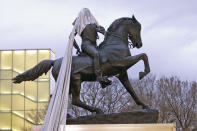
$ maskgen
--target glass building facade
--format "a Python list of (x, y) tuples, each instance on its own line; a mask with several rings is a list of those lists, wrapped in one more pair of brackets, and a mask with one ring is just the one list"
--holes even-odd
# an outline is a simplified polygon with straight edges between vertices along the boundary
[(28, 130), (31, 125), (42, 124), (43, 120), (39, 121), (38, 119), (40, 119), (38, 115), (40, 111), (45, 110), (48, 104), (50, 96), (50, 87), (54, 85), (54, 81), (51, 76), (50, 71), (45, 75), (40, 76), (39, 78), (33, 81), (23, 82), (19, 84), (14, 84), (11, 79), (21, 73), (31, 68), (37, 64), (41, 61), (47, 59), (54, 59), (54, 53), (49, 49), (36, 49), (28, 50), (0, 50), (0, 130), (7, 131), (19, 131)]

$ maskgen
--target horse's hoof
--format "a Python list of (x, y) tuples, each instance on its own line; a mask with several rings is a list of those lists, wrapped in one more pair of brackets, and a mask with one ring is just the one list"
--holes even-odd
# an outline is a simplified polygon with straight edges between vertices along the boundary
[(139, 72), (139, 77), (140, 81), (145, 75), (145, 72)]
[(108, 80), (107, 82), (100, 82), (101, 86), (103, 89), (112, 84), (112, 81)]
[(149, 105), (145, 104), (141, 106), (143, 107), (141, 108), (148, 110), (150, 110), (151, 109)]

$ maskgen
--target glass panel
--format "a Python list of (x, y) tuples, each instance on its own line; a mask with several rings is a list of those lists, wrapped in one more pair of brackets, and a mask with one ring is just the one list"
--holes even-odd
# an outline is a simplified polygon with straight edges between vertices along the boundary
[(0, 80), (0, 93), (3, 94), (11, 94), (11, 80)]
[(24, 111), (12, 111), (12, 115), (13, 114), (19, 117), (24, 118)]
[(0, 75), (0, 79), (11, 79), (12, 77), (12, 70), (10, 69), (1, 69)]
[(24, 96), (24, 82), (23, 82), (19, 84), (12, 84), (13, 88), (12, 89), (12, 94), (16, 94)]
[[(39, 50), (38, 53), (38, 63), (42, 61), (43, 60), (50, 59), (50, 51), (48, 50)], [(39, 77), (39, 79), (48, 78), (49, 78), (49, 70), (46, 75), (44, 73), (43, 75)]]
[(12, 95), (12, 110), (24, 110), (24, 96), (20, 95)]
[(31, 128), (33, 124), (29, 123), (31, 122), (25, 121), (25, 131), (32, 131)]
[(47, 110), (48, 106), (48, 103), (38, 103), (38, 110)]
[(24, 71), (24, 51), (22, 50), (16, 50), (18, 51), (13, 51), (13, 70), (18, 73), (23, 73)]
[(34, 124), (36, 124), (38, 120), (37, 115), (37, 111), (25, 111), (25, 119), (29, 121)]
[(34, 100), (32, 101), (37, 101), (37, 82), (33, 81), (28, 81), (26, 82), (25, 83), (25, 96), (29, 99)]
[(25, 110), (35, 110), (36, 112), (37, 108), (37, 103), (34, 102), (30, 100), (26, 99), (25, 100)]
[[(15, 131), (15, 130), (18, 131), (23, 131), (24, 129), (24, 119), (17, 115), (13, 114), (12, 117), (12, 129)], [(22, 113), (23, 112), (19, 113), (22, 114)], [(23, 116), (24, 116), (24, 115), (23, 114)]]
[(0, 113), (0, 130), (10, 130), (11, 128), (11, 114), (9, 113)]
[(20, 74), (20, 73), (13, 71), (13, 78)]
[(1, 63), (0, 68), (3, 69), (12, 69), (12, 51), (2, 51), (1, 54), (1, 62), (0, 65)]
[(37, 64), (37, 50), (27, 50), (26, 53), (26, 61), (25, 59), (26, 63), (25, 61), (26, 66), (25, 64), (25, 70), (27, 70), (31, 68)]
[(49, 96), (50, 98), (49, 91), (50, 87), (49, 86), (49, 82), (38, 82), (38, 101), (41, 102), (45, 102), (43, 101), (48, 102), (49, 100)]
[(38, 53), (38, 62), (42, 62), (41, 61), (46, 59), (50, 59), (50, 50), (39, 50)]
[(11, 95), (0, 95), (0, 110), (3, 111), (7, 111), (11, 110)]
[(48, 107), (48, 103), (39, 103), (38, 106), (38, 117), (40, 121), (39, 125), (40, 124), (42, 124), (44, 120)]

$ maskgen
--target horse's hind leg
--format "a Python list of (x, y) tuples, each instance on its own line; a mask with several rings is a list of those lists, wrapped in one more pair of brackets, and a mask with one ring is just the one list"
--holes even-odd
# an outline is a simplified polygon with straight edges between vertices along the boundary
[(139, 98), (132, 87), (132, 86), (129, 81), (127, 72), (126, 71), (122, 73), (118, 76), (119, 79), (126, 89), (130, 94), (134, 100), (137, 105), (141, 105), (143, 108), (144, 109), (150, 109), (148, 105), (144, 104)]
[(88, 105), (84, 103), (80, 100), (80, 96), (81, 84), (82, 83), (81, 80), (81, 76), (82, 75), (79, 74), (75, 75), (72, 79), (71, 83), (72, 85), (71, 84), (72, 87), (71, 91), (72, 95), (72, 104), (76, 106), (80, 107), (87, 110), (91, 112), (96, 112), (98, 114), (103, 114), (103, 111), (102, 110)]

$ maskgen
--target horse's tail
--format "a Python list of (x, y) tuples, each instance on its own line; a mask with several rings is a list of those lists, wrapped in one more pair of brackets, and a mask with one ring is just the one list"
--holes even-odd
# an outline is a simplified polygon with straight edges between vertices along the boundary
[(46, 74), (50, 69), (53, 65), (54, 63), (54, 61), (52, 60), (44, 60), (42, 61), (38, 64), (32, 68), (28, 70), (21, 74), (20, 74), (12, 79), (13, 81), (13, 83), (20, 83), (24, 81), (32, 81), (36, 79), (44, 73)]

